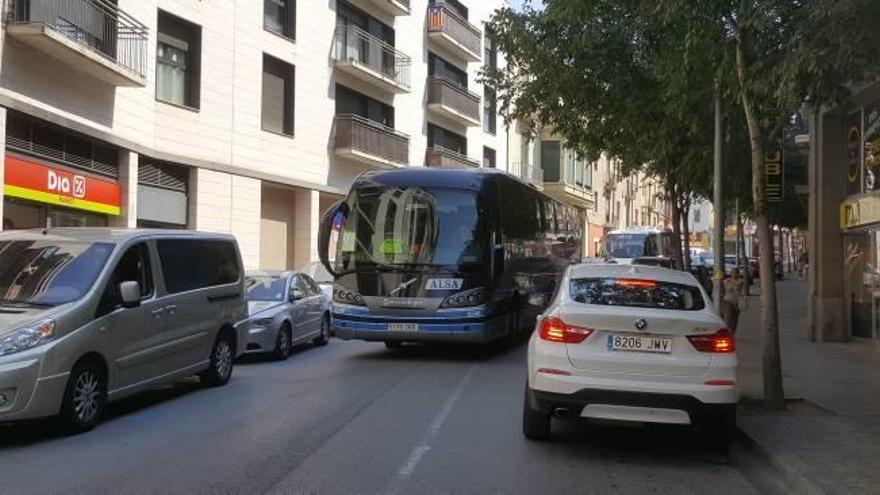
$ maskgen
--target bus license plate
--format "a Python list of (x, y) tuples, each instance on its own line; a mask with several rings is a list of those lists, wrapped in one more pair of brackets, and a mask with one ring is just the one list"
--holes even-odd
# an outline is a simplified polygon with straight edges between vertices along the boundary
[(648, 336), (612, 334), (607, 336), (607, 349), (614, 351), (627, 351), (657, 353), (671, 353), (672, 342), (670, 338), (665, 338)]
[(414, 332), (418, 331), (419, 327), (418, 323), (388, 323), (388, 331), (405, 332)]

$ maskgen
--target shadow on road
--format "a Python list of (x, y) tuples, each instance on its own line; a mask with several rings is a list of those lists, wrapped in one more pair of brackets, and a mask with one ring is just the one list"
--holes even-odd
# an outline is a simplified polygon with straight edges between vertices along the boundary
[(562, 448), (574, 458), (598, 455), (630, 460), (634, 454), (643, 461), (666, 463), (670, 461), (719, 464), (724, 465), (731, 464), (728, 456), (705, 448), (697, 431), (692, 428), (672, 425), (626, 425), (611, 422), (563, 421), (553, 421), (553, 439), (549, 444), (558, 449)]
[(528, 339), (528, 334), (513, 342), (496, 343), (479, 345), (475, 344), (420, 343), (404, 344), (399, 348), (389, 349), (378, 343), (375, 351), (365, 352), (353, 357), (355, 359), (379, 361), (396, 361), (400, 362), (413, 361), (479, 362), (503, 358), (518, 354)]

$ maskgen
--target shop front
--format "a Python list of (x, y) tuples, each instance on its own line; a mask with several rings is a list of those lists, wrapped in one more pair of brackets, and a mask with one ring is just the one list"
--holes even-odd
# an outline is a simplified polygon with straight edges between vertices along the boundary
[(5, 158), (4, 187), (3, 230), (62, 227), (98, 227), (107, 226), (110, 218), (120, 214), (121, 197), (118, 183), (109, 179), (90, 175), (73, 169), (40, 162), (34, 158), (7, 154)]
[(841, 208), (841, 228), (843, 232), (845, 300), (848, 314), (846, 319), (850, 336), (854, 337), (880, 339), (880, 193), (873, 192), (846, 199)]

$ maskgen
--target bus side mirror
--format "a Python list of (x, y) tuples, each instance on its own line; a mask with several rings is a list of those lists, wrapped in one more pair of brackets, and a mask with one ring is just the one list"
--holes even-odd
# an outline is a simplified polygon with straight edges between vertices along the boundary
[(330, 263), (329, 258), (329, 253), (330, 237), (334, 229), (334, 224), (340, 215), (344, 218), (347, 213), (347, 206), (343, 201), (339, 201), (331, 206), (324, 214), (319, 227), (318, 238), (318, 250), (319, 258), (322, 264), (332, 276), (336, 277), (337, 275)]

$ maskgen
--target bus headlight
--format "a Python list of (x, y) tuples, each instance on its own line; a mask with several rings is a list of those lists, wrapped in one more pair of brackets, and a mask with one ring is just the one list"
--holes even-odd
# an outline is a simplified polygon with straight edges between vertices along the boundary
[(337, 303), (360, 306), (364, 306), (366, 305), (361, 295), (350, 289), (338, 285), (334, 287), (333, 296), (333, 301)]
[(455, 294), (449, 296), (444, 299), (440, 306), (441, 309), (468, 307), (478, 306), (485, 302), (486, 294), (485, 288), (480, 287)]

